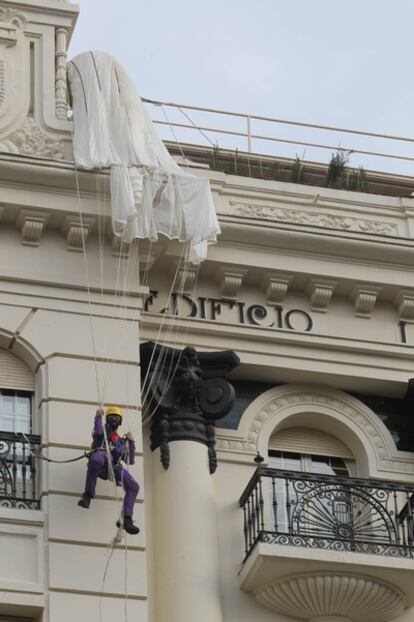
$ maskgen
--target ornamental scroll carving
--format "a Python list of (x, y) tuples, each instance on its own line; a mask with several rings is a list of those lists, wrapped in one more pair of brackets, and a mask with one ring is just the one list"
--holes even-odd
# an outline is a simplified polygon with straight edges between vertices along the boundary
[(397, 235), (397, 225), (394, 223), (339, 216), (333, 214), (293, 209), (286, 209), (270, 206), (266, 206), (234, 202), (230, 201), (230, 206), (229, 213), (244, 217), (253, 218), (257, 218), (274, 221), (333, 229), (380, 235)]

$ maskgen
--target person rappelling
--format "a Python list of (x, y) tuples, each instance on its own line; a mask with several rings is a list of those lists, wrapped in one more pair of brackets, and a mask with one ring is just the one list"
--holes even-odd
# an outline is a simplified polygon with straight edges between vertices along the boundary
[[(122, 509), (123, 529), (130, 534), (138, 534), (140, 530), (133, 522), (133, 514), (134, 506), (139, 490), (139, 485), (122, 463), (135, 464), (135, 442), (132, 434), (129, 431), (125, 437), (120, 437), (117, 431), (122, 422), (123, 412), (121, 408), (116, 406), (109, 406), (105, 411), (100, 407), (96, 412), (92, 434), (93, 442), (92, 446), (93, 450), (88, 459), (88, 465), (84, 492), (77, 505), (89, 510), (91, 500), (95, 497), (97, 478), (108, 480), (113, 473), (117, 485), (122, 485), (125, 492)], [(117, 528), (122, 527), (122, 521), (117, 521)], [(110, 454), (111, 464), (108, 464), (108, 449)], [(105, 414), (105, 428), (103, 424), (102, 419)]]

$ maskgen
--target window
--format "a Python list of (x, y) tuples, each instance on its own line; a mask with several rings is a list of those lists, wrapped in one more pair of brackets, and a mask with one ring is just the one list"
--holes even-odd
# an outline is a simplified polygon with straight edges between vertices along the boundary
[(0, 506), (20, 508), (39, 508), (39, 501), (37, 497), (37, 465), (33, 455), (39, 450), (40, 442), (40, 437), (32, 434), (33, 428), (32, 410), (34, 390), (34, 377), (28, 366), (20, 359), (9, 351), (0, 349)]
[[(351, 519), (349, 515), (349, 505), (346, 495), (340, 494), (333, 503), (331, 498), (325, 497), (317, 485), (305, 493), (305, 484), (292, 473), (292, 479), (272, 477), (272, 486), (268, 493), (271, 497), (271, 505), (273, 512), (271, 529), (287, 533), (300, 527), (302, 533), (305, 526), (307, 534), (314, 533), (321, 534), (325, 531), (331, 531), (333, 522), (337, 521), (341, 524), (349, 524)], [(349, 476), (349, 468), (343, 458), (302, 454), (291, 452), (269, 451), (269, 468), (287, 471), (310, 473), (317, 475), (333, 475), (345, 477)], [(319, 490), (320, 494), (313, 494), (312, 490)], [(297, 525), (299, 521), (301, 525)]]
[(32, 393), (23, 391), (18, 391), (7, 389), (0, 389), (0, 431), (9, 432), (30, 434), (32, 430)]
[(304, 455), (292, 452), (269, 451), (269, 468), (281, 469), (319, 474), (346, 476), (350, 476), (350, 461), (345, 462), (342, 458), (328, 456)]

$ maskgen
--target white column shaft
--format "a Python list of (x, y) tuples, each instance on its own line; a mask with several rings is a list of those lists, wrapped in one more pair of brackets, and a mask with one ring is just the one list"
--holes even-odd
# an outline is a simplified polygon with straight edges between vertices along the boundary
[(216, 519), (215, 494), (212, 477), (209, 472), (207, 450), (203, 444), (191, 441), (174, 441), (169, 444), (171, 460), (169, 469), (165, 470), (161, 465), (159, 448), (153, 454), (154, 496), (155, 596), (156, 622), (222, 622), (219, 583), (218, 542)]

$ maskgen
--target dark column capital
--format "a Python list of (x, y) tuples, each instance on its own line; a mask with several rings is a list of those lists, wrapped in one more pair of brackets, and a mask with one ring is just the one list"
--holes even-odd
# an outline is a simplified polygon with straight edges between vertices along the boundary
[(208, 447), (210, 473), (215, 472), (217, 464), (215, 450), (215, 422), (226, 415), (233, 405), (235, 396), (233, 387), (226, 379), (227, 374), (240, 363), (239, 358), (233, 351), (209, 352), (198, 352), (192, 347), (187, 347), (182, 350), (161, 346), (152, 342), (147, 342), (141, 345), (141, 361), (142, 377), (148, 410), (152, 413), (151, 427), (151, 449), (161, 448), (161, 463), (167, 469), (170, 463), (169, 443), (178, 440), (187, 440), (202, 443)]

